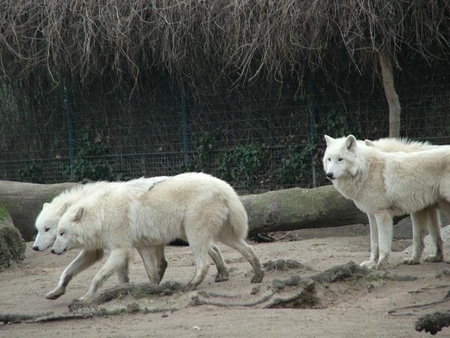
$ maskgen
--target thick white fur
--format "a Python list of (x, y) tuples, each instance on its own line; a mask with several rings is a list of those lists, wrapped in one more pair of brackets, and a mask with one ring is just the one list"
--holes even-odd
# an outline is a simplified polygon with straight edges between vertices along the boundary
[[(38, 233), (32, 248), (37, 251), (42, 251), (47, 249), (56, 239), (58, 222), (69, 207), (81, 199), (85, 197), (100, 191), (106, 192), (125, 184), (146, 191), (150, 190), (153, 186), (167, 178), (167, 176), (161, 176), (149, 178), (141, 178), (123, 182), (101, 182), (91, 183), (69, 189), (64, 191), (53, 199), (50, 203), (44, 203), (43, 208), (37, 218), (35, 224)], [(57, 287), (45, 296), (49, 299), (55, 299), (63, 295), (68, 284), (73, 277), (102, 258), (103, 256), (103, 250), (82, 250), (80, 254), (68, 266), (63, 272), (61, 276)], [(128, 264), (125, 264), (122, 269), (117, 272), (120, 283), (125, 283), (129, 281), (128, 276)], [(167, 264), (162, 256), (162, 264)]]
[[(404, 261), (405, 264), (419, 264), (424, 248), (424, 240), (427, 228), (435, 248), (435, 252), (424, 260), (430, 262), (442, 262), (444, 259), (443, 242), (441, 232), (441, 228), (440, 219), (437, 206), (430, 206), (420, 211), (411, 214), (413, 229), (413, 249), (412, 256)], [(440, 147), (445, 147), (450, 150), (449, 146), (439, 146), (433, 145), (427, 142), (421, 142), (409, 140), (405, 138), (383, 138), (375, 141), (365, 140), (366, 145), (375, 147), (381, 151), (390, 152), (414, 152), (437, 149)], [(450, 221), (450, 204), (440, 200), (439, 206)], [(371, 243), (376, 236), (377, 231), (376, 227), (370, 231), (376, 235), (371, 237)]]
[(441, 201), (450, 202), (450, 151), (445, 147), (418, 152), (408, 153), (403, 152), (387, 153), (357, 141), (353, 135), (337, 139), (325, 136), (327, 146), (323, 160), (324, 168), (327, 176), (332, 182), (335, 188), (345, 197), (354, 201), (357, 207), (368, 215), (371, 228), (376, 227), (378, 234), (372, 233), (370, 261), (362, 262), (362, 266), (382, 268), (386, 265), (391, 248), (393, 233), (393, 217), (409, 213), (417, 213)]
[(140, 192), (133, 188), (125, 185), (106, 194), (93, 195), (79, 201), (69, 208), (59, 222), (57, 238), (52, 249), (53, 253), (60, 254), (67, 250), (80, 247), (88, 251), (102, 249), (111, 251), (108, 258), (93, 280), (90, 289), (80, 300), (91, 301), (103, 282), (126, 262), (128, 253), (131, 248), (136, 248), (142, 257), (150, 283), (157, 284), (160, 280), (158, 272), (158, 259), (150, 249), (156, 247), (162, 247), (171, 241), (180, 238), (187, 240), (194, 255), (196, 264), (196, 274), (187, 287), (194, 288), (204, 279), (209, 267), (208, 254), (221, 260), (220, 252), (214, 243), (219, 241), (239, 251), (252, 264), (255, 274), (251, 282), (261, 282), (264, 276), (264, 272), (254, 251), (245, 241), (248, 229), (247, 213), (239, 198), (231, 186), (219, 179), (203, 173), (185, 173), (173, 177), (153, 187), (150, 192)]

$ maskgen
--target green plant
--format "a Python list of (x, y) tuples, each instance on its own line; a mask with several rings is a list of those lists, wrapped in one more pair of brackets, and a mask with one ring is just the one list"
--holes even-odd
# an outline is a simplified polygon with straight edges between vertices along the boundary
[(220, 175), (221, 178), (226, 181), (230, 182), (234, 180), (232, 167), (233, 165), (233, 151), (231, 150), (226, 150), (219, 153), (219, 161), (218, 168)]
[(197, 139), (196, 144), (197, 144), (196, 149), (198, 156), (200, 168), (206, 168), (210, 167), (214, 159), (215, 154), (214, 147), (214, 141), (216, 141), (219, 135), (220, 131), (217, 130), (204, 133), (202, 136)]
[(356, 131), (351, 128), (352, 123), (351, 123), (346, 119), (349, 115), (339, 110), (331, 109), (326, 114), (325, 120), (321, 122), (321, 127), (324, 131), (324, 134), (328, 134), (334, 137), (340, 137), (356, 133)]
[(22, 182), (39, 183), (44, 183), (43, 172), (42, 166), (37, 164), (33, 162), (28, 167), (24, 169), (19, 172), (20, 179)]
[[(95, 180), (93, 181), (102, 180), (112, 180), (114, 179), (111, 166), (105, 156), (110, 153), (108, 148), (107, 148), (105, 139), (99, 136), (93, 139), (87, 130), (83, 129), (78, 146), (77, 151), (73, 165), (72, 171), (74, 179), (78, 181), (85, 179)], [(69, 167), (67, 171), (71, 171)]]
[(277, 170), (276, 178), (278, 184), (284, 185), (288, 184), (293, 185), (297, 184), (301, 181), (307, 181), (311, 180), (312, 172), (312, 167), (314, 159), (313, 157), (317, 152), (317, 142), (311, 141), (304, 145), (294, 144), (288, 146), (286, 156), (281, 159), (281, 168)]
[(256, 177), (261, 171), (269, 158), (269, 152), (265, 145), (250, 144), (248, 145), (239, 145), (234, 148), (233, 153), (233, 178), (238, 181), (251, 192), (254, 190)]

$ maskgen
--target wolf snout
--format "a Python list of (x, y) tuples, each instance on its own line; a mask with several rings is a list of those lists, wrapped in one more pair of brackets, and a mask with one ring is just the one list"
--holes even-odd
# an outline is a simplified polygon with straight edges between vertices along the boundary
[(331, 180), (334, 178), (334, 174), (331, 172), (327, 172), (326, 175), (327, 178)]
[(58, 252), (54, 249), (51, 249), (51, 253), (54, 254), (60, 255), (61, 254), (66, 251), (66, 249), (62, 250), (64, 251)]
[(31, 248), (35, 251), (40, 251), (38, 246), (34, 246)]

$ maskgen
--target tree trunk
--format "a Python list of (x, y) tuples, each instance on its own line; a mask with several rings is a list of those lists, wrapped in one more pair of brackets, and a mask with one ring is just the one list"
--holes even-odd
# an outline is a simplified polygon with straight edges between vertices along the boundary
[(386, 97), (388, 102), (389, 108), (389, 137), (400, 137), (400, 123), (401, 107), (398, 95), (395, 89), (392, 61), (390, 55), (384, 50), (379, 53), (379, 60), (381, 68), (383, 80), (383, 84)]
[[(309, 189), (297, 188), (275, 191), (259, 194), (243, 196), (241, 198), (249, 216), (249, 230), (251, 234), (289, 230), (312, 228), (332, 227), (356, 224), (367, 223), (367, 216), (359, 210), (352, 201), (346, 199), (330, 185), (317, 188)], [(26, 241), (34, 240), (36, 232), (34, 225), (37, 216), (41, 210), (44, 202), (49, 202), (57, 195), (64, 190), (78, 184), (74, 183), (54, 184), (49, 185), (0, 181), (0, 202), (7, 208), (15, 225), (19, 230)]]

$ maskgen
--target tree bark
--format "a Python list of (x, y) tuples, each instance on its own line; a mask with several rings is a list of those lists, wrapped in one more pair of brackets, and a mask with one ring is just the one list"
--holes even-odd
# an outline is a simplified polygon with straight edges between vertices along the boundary
[(401, 107), (398, 95), (395, 89), (393, 70), (391, 56), (384, 50), (379, 53), (379, 60), (381, 68), (382, 73), (383, 83), (385, 94), (388, 102), (389, 108), (389, 137), (400, 137), (400, 123)]
[[(352, 201), (346, 199), (330, 185), (317, 188), (309, 189), (297, 188), (275, 191), (259, 194), (243, 196), (241, 198), (249, 216), (249, 232), (252, 234), (278, 231), (341, 226), (355, 224), (367, 223), (367, 216), (356, 207)], [(14, 223), (26, 241), (34, 240), (36, 232), (34, 225), (36, 218), (42, 209), (44, 202), (50, 202), (53, 198), (64, 190), (78, 184), (76, 183), (53, 184), (49, 185), (4, 181), (0, 181), (0, 200), (9, 212)]]

